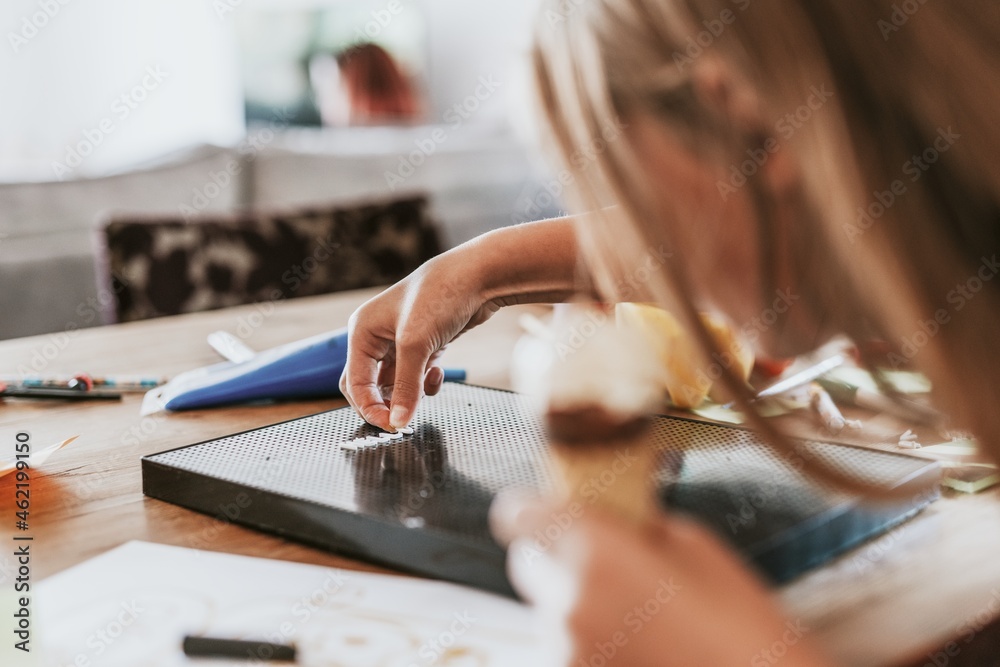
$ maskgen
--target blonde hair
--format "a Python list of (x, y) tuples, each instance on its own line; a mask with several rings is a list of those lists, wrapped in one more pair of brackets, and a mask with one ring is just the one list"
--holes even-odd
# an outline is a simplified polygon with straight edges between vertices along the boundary
[[(677, 312), (700, 339), (706, 355), (717, 352), (695, 313), (694, 291), (684, 267), (684, 248), (672, 247), (676, 225), (695, 224), (710, 210), (671, 210), (668, 220), (652, 203), (652, 192), (663, 185), (641, 170), (629, 141), (600, 141), (603, 127), (649, 116), (719, 174), (721, 190), (739, 164), (776, 136), (775, 120), (800, 107), (819, 88), (829, 92), (821, 110), (781, 139), (781, 151), (794, 163), (799, 178), (792, 194), (776, 192), (764, 178), (746, 178), (759, 228), (763, 297), (790, 280), (810, 314), (859, 341), (878, 337), (897, 345), (896, 359), (912, 361), (932, 378), (935, 402), (959, 424), (972, 430), (995, 459), (1000, 453), (1000, 412), (993, 403), (991, 373), (1000, 372), (1000, 294), (993, 257), (1000, 231), (1000, 130), (994, 116), (1000, 105), (1000, 17), (993, 0), (960, 0), (926, 4), (913, 0), (546, 0), (538, 21), (533, 56), (537, 89), (550, 140), (574, 179), (573, 202), (581, 212), (578, 237), (591, 279), (604, 297), (621, 298), (623, 280), (644, 250), (665, 246), (675, 251), (658, 278), (646, 284), (643, 296), (630, 289), (629, 300), (652, 299)], [(777, 447), (791, 451), (792, 443), (751, 409), (746, 388), (727, 371), (721, 379), (765, 437)], [(805, 467), (821, 478), (855, 489), (862, 487), (851, 477), (808, 460)], [(601, 145), (593, 160), (579, 160), (581, 146)]]

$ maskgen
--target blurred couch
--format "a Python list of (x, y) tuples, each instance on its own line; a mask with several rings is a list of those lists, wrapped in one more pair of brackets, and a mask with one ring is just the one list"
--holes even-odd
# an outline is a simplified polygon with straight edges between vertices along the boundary
[(0, 294), (0, 339), (99, 325), (110, 295), (98, 291), (94, 256), (97, 227), (114, 212), (197, 215), (202, 212), (226, 212), (244, 209), (378, 201), (414, 194), (428, 195), (432, 216), (440, 225), (445, 249), (493, 228), (554, 215), (559, 207), (543, 188), (545, 174), (511, 135), (499, 129), (472, 127), (355, 128), (344, 130), (263, 127), (251, 128), (242, 144), (231, 148), (203, 147), (180, 153), (122, 174), (61, 182), (0, 184), (0, 282), (5, 288)]

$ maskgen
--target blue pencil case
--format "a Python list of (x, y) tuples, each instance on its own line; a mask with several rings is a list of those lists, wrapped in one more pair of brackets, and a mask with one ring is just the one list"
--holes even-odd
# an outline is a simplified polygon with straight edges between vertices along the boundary
[(179, 374), (169, 382), (147, 393), (143, 401), (142, 414), (149, 414), (163, 409), (176, 411), (263, 400), (298, 399), (340, 396), (339, 381), (346, 362), (347, 346), (347, 330), (340, 329), (276, 347), (258, 353), (250, 359), (242, 362), (223, 362)]
[[(341, 396), (339, 381), (346, 363), (347, 347), (347, 329), (339, 329), (257, 353), (245, 361), (235, 362), (227, 361), (179, 374), (169, 382), (147, 393), (142, 406), (143, 416), (162, 410), (178, 411), (265, 400), (285, 400), (323, 398)], [(445, 381), (464, 381), (466, 376), (463, 370), (445, 369)]]

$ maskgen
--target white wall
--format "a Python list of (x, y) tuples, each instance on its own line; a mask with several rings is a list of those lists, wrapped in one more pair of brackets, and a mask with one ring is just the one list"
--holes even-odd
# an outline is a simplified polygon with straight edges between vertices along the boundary
[[(236, 13), (262, 7), (317, 6), (361, 1), (377, 12), (394, 0), (5, 0), (0, 6), (0, 88), (5, 104), (0, 105), (0, 181), (14, 182), (101, 176), (174, 151), (200, 144), (235, 145), (244, 133), (239, 63), (233, 27)], [(509, 109), (524, 107), (523, 81), (517, 80), (515, 64), (526, 52), (538, 0), (396, 0), (405, 12), (421, 12), (428, 31), (428, 82), (432, 108), (429, 123), (451, 122), (445, 115), (455, 104), (474, 107), (466, 121), (495, 124), (507, 122)], [(501, 84), (484, 98), (480, 78)], [(76, 167), (76, 154), (85, 153)]]
[[(189, 146), (208, 143), (224, 145), (236, 143), (244, 132), (237, 54), (231, 25), (204, 0), (5, 0), (0, 8), (0, 79), (4, 103), (0, 107), (0, 181), (51, 180), (100, 175)], [(89, 154), (74, 168), (71, 151)], [(58, 162), (67, 166), (68, 172), (53, 164)]]
[[(79, 309), (96, 295), (91, 241), (101, 213), (110, 209), (175, 212), (227, 165), (245, 134), (234, 26), (235, 14), (258, 5), (317, 5), (361, 0), (4, 0), (0, 5), (0, 148), (0, 283), (6, 287), (0, 312), (21, 312), (24, 317), (0, 323), (0, 339), (97, 323), (77, 321)], [(537, 0), (399, 0), (407, 11), (421, 11), (427, 30), (429, 85), (434, 106), (426, 128), (345, 135), (295, 130), (266, 140), (268, 150), (210, 205), (214, 211), (248, 203), (271, 206), (393, 196), (384, 176), (442, 127), (448, 138), (402, 188), (429, 193), (448, 242), (454, 244), (489, 228), (525, 219), (525, 210), (536, 211), (538, 176), (525, 148), (516, 143), (507, 128), (509, 109), (525, 106), (522, 84), (516, 80), (517, 62), (525, 54)], [(52, 163), (66, 163), (66, 151), (99, 132), (100, 144), (59, 182)], [(444, 113), (482, 90), (480, 77), (500, 83), (462, 123), (453, 123)], [(187, 155), (182, 150), (197, 143), (230, 148)], [(172, 153), (180, 160), (154, 166), (140, 164)], [(149, 89), (123, 100), (145, 78)], [(148, 67), (167, 73), (161, 82), (149, 77)], [(371, 0), (376, 10), (392, 0)]]
[(495, 76), (503, 83), (496, 96), (491, 98), (476, 117), (488, 121), (505, 118), (509, 108), (508, 99), (520, 104), (523, 81), (516, 80), (515, 69), (518, 59), (526, 56), (538, 0), (419, 0), (428, 18), (431, 93), (439, 114), (474, 93), (480, 76)]
[[(316, 8), (339, 4), (357, 4), (365, 7), (360, 26), (353, 26), (376, 40), (381, 32), (391, 30), (395, 17), (416, 12), (427, 29), (429, 92), (432, 104), (430, 123), (450, 122), (442, 116), (450, 108), (476, 92), (480, 76), (499, 78), (503, 83), (501, 89), (476, 110), (475, 119), (484, 122), (504, 121), (512, 95), (521, 104), (522, 94), (514, 89), (521, 85), (511, 72), (513, 60), (526, 53), (539, 0), (222, 0), (238, 4), (235, 11), (282, 8)], [(391, 3), (397, 3), (397, 12), (388, 11)], [(355, 33), (356, 29), (348, 29), (347, 33)]]

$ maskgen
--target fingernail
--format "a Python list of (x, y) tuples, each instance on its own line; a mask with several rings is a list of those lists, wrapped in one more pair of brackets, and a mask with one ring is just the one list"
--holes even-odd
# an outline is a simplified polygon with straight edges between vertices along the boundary
[(395, 429), (406, 426), (409, 421), (409, 414), (407, 409), (399, 405), (391, 407), (390, 416), (390, 425)]

